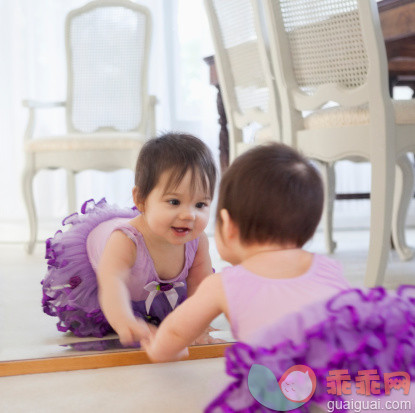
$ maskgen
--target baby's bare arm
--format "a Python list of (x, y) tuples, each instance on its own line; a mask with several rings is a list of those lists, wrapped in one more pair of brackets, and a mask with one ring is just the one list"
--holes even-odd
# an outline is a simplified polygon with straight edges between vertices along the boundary
[(132, 312), (130, 294), (127, 287), (126, 282), (136, 258), (136, 247), (132, 241), (124, 234), (120, 231), (115, 231), (110, 237), (105, 247), (98, 266), (97, 276), (99, 288), (99, 299), (102, 310), (109, 323), (119, 335), (122, 344), (129, 345), (139, 341), (143, 337), (149, 334), (148, 328), (145, 322), (136, 318)]
[(188, 276), (186, 280), (187, 286), (187, 294), (189, 297), (193, 295), (200, 284), (208, 275), (212, 274), (212, 265), (210, 256), (209, 251), (209, 242), (207, 236), (203, 232), (199, 239), (199, 243), (198, 247), (192, 267), (190, 268)]
[(209, 277), (202, 282), (196, 292), (175, 309), (161, 324), (155, 335), (151, 336), (142, 343), (152, 361), (157, 362), (170, 361), (178, 359), (183, 352), (209, 325), (213, 319), (226, 310), (226, 303), (220, 274), (216, 274)]

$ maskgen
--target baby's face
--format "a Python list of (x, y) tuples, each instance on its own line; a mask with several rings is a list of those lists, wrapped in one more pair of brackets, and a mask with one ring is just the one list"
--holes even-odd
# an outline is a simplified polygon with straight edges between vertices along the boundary
[(191, 173), (189, 170), (177, 187), (169, 189), (165, 191), (169, 176), (169, 171), (165, 171), (161, 176), (157, 184), (148, 196), (143, 206), (144, 212), (143, 217), (149, 230), (157, 242), (166, 242), (177, 245), (183, 244), (200, 236), (206, 227), (209, 219), (210, 206), (211, 200), (209, 195), (205, 193), (200, 185), (197, 186), (195, 191), (191, 191)]

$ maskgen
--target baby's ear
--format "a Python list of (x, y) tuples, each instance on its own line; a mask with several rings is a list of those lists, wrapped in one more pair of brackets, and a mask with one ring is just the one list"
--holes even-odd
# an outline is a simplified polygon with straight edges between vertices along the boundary
[(139, 195), (139, 191), (137, 186), (134, 186), (132, 191), (133, 199), (135, 205), (140, 212), (144, 212), (144, 203), (141, 199)]
[(222, 232), (225, 238), (228, 239), (232, 239), (239, 235), (238, 230), (238, 229), (236, 225), (232, 219), (231, 218), (229, 213), (227, 209), (222, 209), (220, 210), (220, 214), (222, 221)]

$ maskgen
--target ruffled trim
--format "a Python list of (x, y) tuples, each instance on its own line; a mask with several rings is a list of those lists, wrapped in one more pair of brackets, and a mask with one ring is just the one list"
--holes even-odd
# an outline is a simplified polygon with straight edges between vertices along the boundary
[[(67, 216), (62, 222), (62, 226), (71, 225), (68, 231), (63, 232), (59, 229), (54, 236), (46, 241), (46, 256), (48, 267), (48, 272), (45, 278), (41, 283), (43, 294), (42, 303), (43, 311), (50, 316), (55, 316), (59, 318), (57, 325), (58, 330), (63, 332), (70, 331), (79, 337), (92, 336), (101, 337), (113, 331), (101, 310), (98, 300), (98, 287), (95, 273), (89, 261), (86, 245), (89, 233), (99, 224), (113, 218), (134, 218), (138, 213), (136, 208), (124, 209), (109, 206), (104, 198), (97, 203), (92, 199), (87, 201), (82, 205), (80, 214), (76, 213)], [(88, 310), (78, 304), (78, 297), (81, 295), (88, 298)]]
[[(322, 403), (332, 400), (340, 400), (339, 396), (327, 394), (327, 377), (330, 370), (347, 369), (353, 380), (359, 370), (376, 369), (381, 377), (385, 373), (404, 371), (415, 377), (415, 286), (408, 285), (399, 287), (396, 293), (389, 293), (383, 288), (379, 287), (367, 291), (352, 289), (341, 292), (326, 302), (315, 305), (298, 315), (288, 317), (273, 327), (269, 334), (271, 346), (255, 348), (245, 343), (236, 343), (226, 351), (226, 372), (236, 380), (210, 403), (205, 412), (209, 413), (228, 412), (275, 412), (257, 403), (251, 394), (247, 385), (249, 370), (253, 364), (260, 364), (269, 368), (278, 379), (286, 370), (294, 365), (307, 365), (313, 369), (317, 380), (316, 392), (308, 403), (291, 412), (308, 412), (311, 402)], [(300, 340), (284, 339), (280, 341), (281, 332), (295, 320), (295, 327), (303, 319), (311, 317), (315, 314), (321, 314), (323, 309), (325, 317), (300, 333)]]

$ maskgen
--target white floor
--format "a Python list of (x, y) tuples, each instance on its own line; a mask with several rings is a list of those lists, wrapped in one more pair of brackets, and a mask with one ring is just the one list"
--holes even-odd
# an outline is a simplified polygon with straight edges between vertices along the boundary
[[(117, 411), (122, 412), (200, 412), (206, 404), (229, 379), (225, 376), (223, 358), (154, 365), (119, 367), (108, 369), (90, 370), (0, 378), (0, 412), (12, 412), (88, 412), (96, 408), (103, 412)], [(59, 346), (66, 342), (75, 341), (73, 336), (57, 332), (54, 319), (43, 314), (40, 305), (41, 296), (40, 281), (45, 271), (43, 244), (38, 245), (33, 256), (26, 255), (22, 243), (1, 243), (0, 249), (0, 361), (72, 354), (73, 350)], [(354, 286), (363, 286), (363, 276), (365, 269), (369, 235), (367, 231), (337, 231), (335, 235), (338, 247), (334, 257), (342, 262), (346, 276)], [(406, 283), (415, 284), (415, 261), (401, 262), (393, 250), (389, 257), (385, 286), (391, 289)], [(322, 234), (318, 232), (306, 248), (312, 251), (324, 253)], [(218, 271), (227, 264), (220, 260), (212, 240), (211, 251), (214, 265)], [(415, 230), (408, 230), (408, 243), (415, 246)], [(217, 326), (223, 328), (228, 326), (222, 319), (217, 319)]]

